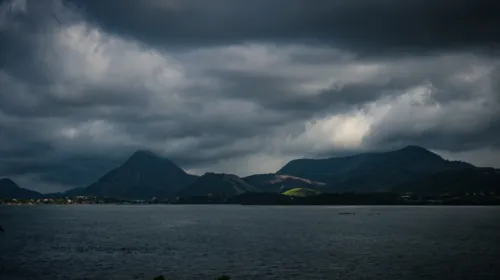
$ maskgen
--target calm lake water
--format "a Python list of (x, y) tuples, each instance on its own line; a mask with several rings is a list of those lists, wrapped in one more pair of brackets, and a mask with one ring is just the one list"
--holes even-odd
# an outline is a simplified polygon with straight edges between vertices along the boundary
[[(441, 280), (474, 279), (500, 279), (500, 207), (397, 207), (365, 206), (360, 207), (258, 206), (171, 206), (167, 205), (135, 206), (90, 205), (86, 206), (0, 206), (0, 223), (7, 232), (0, 234), (0, 280), (19, 279), (152, 279), (153, 276), (163, 274), (169, 279), (213, 279), (216, 275), (229, 274), (235, 279), (347, 279), (351, 280), (364, 279), (437, 279)], [(338, 215), (342, 212), (352, 212), (356, 215)]]

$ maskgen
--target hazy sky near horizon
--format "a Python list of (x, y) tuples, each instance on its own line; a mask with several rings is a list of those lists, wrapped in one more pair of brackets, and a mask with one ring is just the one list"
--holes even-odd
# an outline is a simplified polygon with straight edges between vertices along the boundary
[(304, 157), (325, 157), (400, 148), (407, 145), (421, 145), (447, 158), (465, 160), (477, 165), (500, 167), (500, 5), (494, 1), (462, 0), (396, 0), (374, 1), (348, 0), (252, 0), (0, 0), (0, 177), (11, 177), (23, 187), (49, 192), (87, 185), (138, 149), (149, 149), (166, 156), (190, 173), (199, 174), (209, 171), (233, 173), (239, 175), (274, 172), (290, 159)]

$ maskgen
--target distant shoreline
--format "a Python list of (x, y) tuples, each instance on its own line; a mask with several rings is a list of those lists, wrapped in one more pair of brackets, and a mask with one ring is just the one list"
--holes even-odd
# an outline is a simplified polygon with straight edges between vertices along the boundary
[(322, 207), (331, 207), (333, 206), (344, 207), (371, 206), (393, 206), (402, 207), (400, 206), (411, 207), (437, 206), (441, 207), (464, 206), (499, 206), (500, 208), (500, 203), (468, 204), (241, 204), (207, 203), (185, 203), (181, 204), (171, 203), (144, 204), (126, 203), (122, 203), (84, 204), (26, 204), (22, 203), (18, 204), (10, 203), (0, 203), (0, 206), (19, 206), (23, 207), (36, 206), (65, 206), (69, 207), (74, 206), (276, 206), (299, 207), (307, 206)]
[(441, 194), (436, 195), (384, 193), (325, 193), (309, 196), (293, 196), (276, 193), (270, 193), (258, 192), (252, 193), (248, 192), (233, 196), (228, 197), (211, 195), (205, 196), (197, 196), (170, 198), (130, 199), (120, 199), (109, 197), (81, 196), (67, 197), (51, 197), (16, 199), (0, 199), (0, 204), (11, 205), (92, 205), (96, 204), (103, 205), (153, 205), (157, 204), (168, 205), (280, 205), (297, 206), (302, 205), (317, 206), (384, 205), (388, 206), (392, 205), (403, 206), (432, 205), (500, 205), (500, 196), (495, 193)]

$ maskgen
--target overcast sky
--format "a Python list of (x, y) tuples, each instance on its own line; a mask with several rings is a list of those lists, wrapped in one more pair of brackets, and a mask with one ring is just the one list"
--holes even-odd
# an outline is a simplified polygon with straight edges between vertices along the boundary
[(490, 0), (386, 0), (382, 1), (354, 0), (139, 0), (0, 0), (0, 177), (10, 177), (24, 187), (46, 192), (58, 191), (87, 185), (138, 149), (145, 148), (166, 156), (190, 173), (199, 174), (209, 171), (233, 173), (242, 176), (276, 171), (291, 158), (326, 157), (370, 151), (384, 151), (419, 144), (449, 159), (461, 159), (477, 165), (500, 167), (500, 5)]

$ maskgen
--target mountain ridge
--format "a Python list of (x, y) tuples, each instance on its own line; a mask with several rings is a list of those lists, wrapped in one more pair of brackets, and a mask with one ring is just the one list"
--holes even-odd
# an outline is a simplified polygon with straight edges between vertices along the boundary
[(303, 159), (293, 160), (289, 162), (278, 171), (277, 174), (286, 174), (312, 180), (325, 182), (331, 190), (343, 192), (349, 191), (364, 192), (374, 192), (387, 191), (398, 185), (402, 185), (418, 178), (432, 174), (448, 170), (459, 170), (477, 167), (467, 163), (455, 161), (449, 161), (434, 153), (421, 147), (415, 146), (408, 146), (401, 149), (385, 152), (359, 154), (345, 157), (337, 157), (321, 159)]
[(0, 198), (9, 199), (18, 199), (37, 198), (42, 197), (42, 194), (38, 192), (20, 187), (14, 181), (9, 178), (1, 178), (0, 181)]
[(438, 191), (449, 191), (454, 188), (465, 189), (464, 185), (457, 181), (463, 172), (467, 184), (480, 183), (489, 190), (496, 184), (500, 186), (500, 177), (496, 175), (497, 169), (484, 181), (480, 175), (485, 170), (468, 163), (459, 161), (450, 161), (422, 147), (412, 145), (399, 149), (385, 152), (365, 153), (348, 156), (317, 159), (296, 159), (287, 163), (275, 173), (255, 174), (241, 178), (233, 174), (208, 172), (201, 176), (190, 175), (169, 159), (156, 154), (148, 150), (137, 150), (119, 166), (103, 174), (98, 180), (84, 188), (71, 189), (57, 196), (76, 196), (80, 195), (131, 199), (172, 198), (186, 196), (196, 196), (217, 195), (228, 197), (245, 193), (269, 193), (280, 194), (289, 190), (299, 188), (310, 189), (324, 193), (361, 192), (369, 193), (380, 192), (392, 192), (397, 193), (421, 190), (431, 192), (425, 185), (433, 186)]
[(486, 193), (498, 191), (500, 188), (500, 169), (479, 167), (479, 168), (460, 170), (449, 170), (433, 174), (408, 183), (392, 190), (398, 193), (410, 192), (427, 195), (433, 195), (445, 193), (477, 193), (482, 192)]
[(249, 184), (239, 177), (237, 175), (221, 173), (208, 172), (201, 176), (192, 184), (179, 191), (177, 194), (180, 196), (205, 196), (210, 195), (227, 197), (237, 195), (248, 192), (260, 192), (261, 190)]
[(241, 178), (246, 182), (266, 192), (281, 193), (288, 190), (296, 188), (308, 188), (322, 191), (326, 188), (326, 183), (322, 182), (312, 181), (307, 179), (289, 175), (284, 175), (273, 173), (269, 173), (265, 174), (255, 174)]

